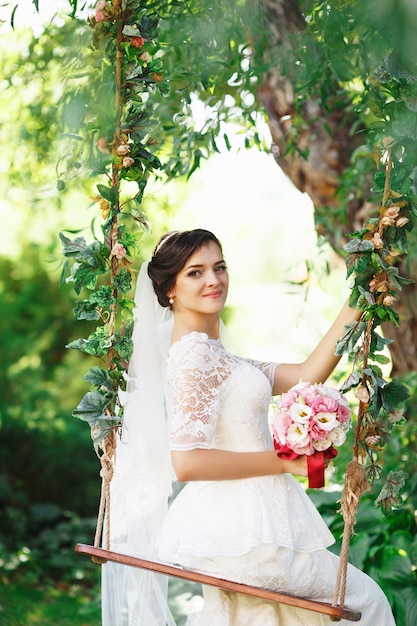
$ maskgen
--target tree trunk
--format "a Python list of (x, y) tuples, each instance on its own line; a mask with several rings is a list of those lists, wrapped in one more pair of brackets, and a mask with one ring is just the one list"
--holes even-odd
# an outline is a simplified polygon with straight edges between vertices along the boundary
[[(317, 229), (320, 234), (325, 235), (336, 252), (340, 253), (348, 233), (359, 230), (368, 216), (377, 214), (377, 208), (367, 200), (371, 183), (359, 195), (356, 188), (346, 207), (341, 207), (337, 194), (340, 183), (340, 177), (350, 163), (352, 153), (362, 142), (358, 134), (350, 134), (351, 125), (357, 119), (347, 109), (339, 106), (330, 111), (323, 109), (318, 101), (304, 102), (302, 114), (307, 126), (298, 141), (298, 152), (287, 152), (293, 118), (295, 114), (295, 95), (290, 80), (281, 74), (278, 67), (268, 74), (259, 90), (259, 99), (267, 114), (273, 144), (271, 149), (277, 163), (300, 191), (308, 194), (314, 203)], [(389, 347), (392, 360), (392, 375), (397, 376), (417, 369), (417, 289), (413, 284), (404, 290), (395, 306), (400, 315), (400, 326), (396, 327), (392, 324), (385, 324), (383, 330), (385, 335), (394, 341)], [(260, 0), (270, 32), (271, 46), (280, 48), (284, 56), (287, 45), (288, 33), (294, 34), (303, 30), (305, 23), (296, 0)], [(342, 209), (345, 219), (337, 222), (337, 227), (329, 229), (325, 223), (335, 224)], [(317, 215), (325, 211), (328, 220), (317, 219)], [(411, 276), (417, 273), (411, 269)], [(328, 215), (334, 211), (336, 216)]]

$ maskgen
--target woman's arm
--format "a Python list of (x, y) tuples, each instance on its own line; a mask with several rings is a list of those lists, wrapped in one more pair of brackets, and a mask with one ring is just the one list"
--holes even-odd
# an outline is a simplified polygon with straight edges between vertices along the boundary
[(362, 312), (349, 306), (347, 300), (330, 328), (310, 355), (301, 363), (288, 364), (284, 363), (277, 366), (275, 370), (273, 393), (275, 395), (285, 392), (292, 386), (301, 381), (307, 381), (311, 383), (316, 383), (325, 382), (341, 358), (335, 355), (337, 341), (341, 338), (345, 326), (354, 321), (360, 319)]
[(307, 476), (307, 458), (303, 456), (291, 461), (278, 458), (276, 451), (244, 452), (236, 452), (214, 449), (199, 449), (184, 451), (172, 451), (172, 461), (178, 479), (182, 482), (201, 480), (229, 480), (285, 473), (290, 473), (301, 476)]

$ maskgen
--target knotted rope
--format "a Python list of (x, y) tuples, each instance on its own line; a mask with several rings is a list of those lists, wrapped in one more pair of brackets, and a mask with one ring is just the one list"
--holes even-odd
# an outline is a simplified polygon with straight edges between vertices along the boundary
[[(369, 485), (365, 469), (355, 458), (347, 464), (345, 478), (341, 499), (341, 510), (344, 521), (344, 529), (338, 569), (333, 600), (333, 606), (339, 606), (343, 607), (345, 598), (349, 550), (351, 537), (353, 535), (357, 511), (359, 505), (360, 499), (365, 492), (369, 490)], [(331, 616), (330, 621), (340, 621), (340, 618)]]
[[(110, 550), (110, 484), (113, 477), (114, 469), (114, 464), (113, 459), (115, 455), (116, 445), (116, 436), (114, 428), (99, 445), (103, 452), (100, 455), (97, 447), (96, 451), (100, 460), (101, 468), (100, 475), (102, 479), (101, 493), (99, 509), (94, 543), (94, 547), (100, 547), (100, 543), (103, 532), (104, 518), (106, 514), (104, 545), (105, 549)], [(93, 556), (92, 560), (97, 563), (101, 563), (106, 562), (101, 559)]]

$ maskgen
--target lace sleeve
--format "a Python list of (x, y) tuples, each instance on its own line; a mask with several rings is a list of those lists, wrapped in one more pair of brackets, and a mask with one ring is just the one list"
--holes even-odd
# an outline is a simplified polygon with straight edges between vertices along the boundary
[(268, 379), (271, 385), (272, 389), (274, 385), (274, 380), (275, 370), (278, 364), (273, 362), (264, 362), (252, 359), (245, 359), (245, 361), (258, 368)]
[(220, 350), (208, 340), (207, 336), (199, 333), (192, 333), (172, 346), (168, 362), (168, 378), (172, 394), (172, 409), (171, 450), (189, 450), (197, 448), (209, 448), (212, 442), (220, 409), (220, 399), (222, 384), (228, 377), (231, 371), (231, 364), (224, 350)]

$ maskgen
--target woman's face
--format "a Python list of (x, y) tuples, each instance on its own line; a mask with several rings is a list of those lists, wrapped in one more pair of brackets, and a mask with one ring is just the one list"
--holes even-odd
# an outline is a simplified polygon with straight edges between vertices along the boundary
[(174, 288), (168, 293), (169, 297), (174, 299), (173, 308), (174, 312), (186, 311), (207, 315), (219, 314), (223, 309), (227, 298), (229, 278), (227, 268), (221, 250), (215, 242), (209, 241), (193, 253), (177, 276)]

